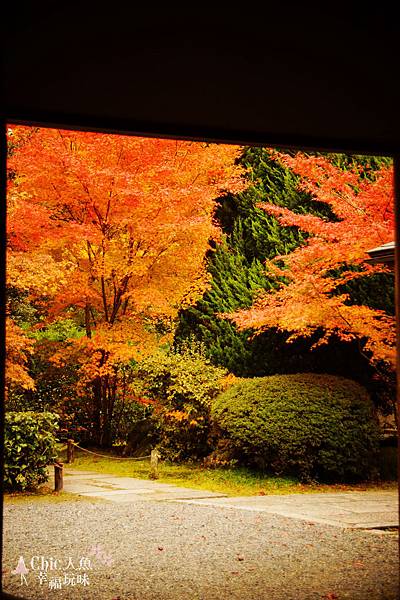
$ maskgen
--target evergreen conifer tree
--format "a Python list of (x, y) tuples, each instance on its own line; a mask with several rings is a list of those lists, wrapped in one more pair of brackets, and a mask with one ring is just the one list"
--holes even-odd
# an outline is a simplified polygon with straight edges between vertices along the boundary
[[(259, 289), (272, 290), (275, 284), (265, 272), (264, 261), (287, 253), (306, 241), (306, 234), (295, 227), (282, 227), (275, 218), (256, 206), (267, 200), (296, 212), (315, 214), (331, 221), (337, 220), (329, 206), (316, 201), (306, 192), (299, 190), (299, 179), (295, 174), (272, 158), (268, 148), (245, 148), (240, 160), (247, 169), (250, 185), (245, 191), (235, 195), (227, 195), (218, 199), (215, 214), (223, 232), (222, 242), (208, 255), (208, 270), (211, 276), (211, 287), (196, 305), (181, 312), (174, 342), (177, 347), (187, 338), (193, 338), (204, 343), (207, 355), (214, 363), (225, 367), (238, 376), (255, 376), (304, 370), (323, 371), (352, 376), (366, 384), (373, 375), (353, 344), (335, 341), (313, 352), (309, 351), (318, 336), (309, 340), (300, 340), (286, 345), (287, 334), (274, 330), (270, 330), (252, 339), (250, 331), (238, 332), (234, 324), (220, 318), (217, 314), (251, 306), (254, 296)], [(355, 280), (342, 290), (350, 293), (351, 301), (393, 312), (393, 276), (389, 274), (376, 274), (368, 280)], [(376, 170), (387, 164), (388, 158), (331, 154), (329, 159), (342, 169), (359, 168), (365, 177), (372, 179)]]

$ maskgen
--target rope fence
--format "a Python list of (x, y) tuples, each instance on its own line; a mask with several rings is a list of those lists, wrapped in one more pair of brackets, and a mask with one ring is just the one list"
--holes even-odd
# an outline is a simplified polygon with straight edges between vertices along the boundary
[(87, 449), (83, 448), (74, 442), (73, 441), (73, 446), (78, 448), (84, 452), (97, 456), (98, 456), (109, 459), (120, 460), (142, 460), (146, 459), (151, 458), (151, 454), (149, 455), (144, 456), (140, 457), (119, 457), (108, 455), (101, 454)]
[[(84, 448), (79, 445), (73, 440), (69, 439), (66, 444), (59, 449), (59, 453), (67, 449), (67, 464), (74, 463), (74, 448), (78, 448), (82, 451), (86, 453), (104, 458), (118, 460), (129, 460), (138, 461), (148, 459), (150, 459), (150, 466), (149, 479), (159, 479), (159, 473), (158, 468), (159, 464), (160, 454), (157, 449), (153, 449), (149, 455), (138, 457), (119, 457), (101, 454)], [(55, 491), (58, 492), (63, 491), (63, 484), (64, 464), (57, 460), (54, 464), (54, 469)]]

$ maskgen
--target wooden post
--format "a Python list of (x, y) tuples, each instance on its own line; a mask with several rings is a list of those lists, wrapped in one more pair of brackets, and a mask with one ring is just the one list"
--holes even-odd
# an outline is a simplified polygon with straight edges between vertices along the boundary
[(150, 479), (158, 479), (159, 477), (158, 467), (158, 463), (160, 456), (158, 450), (154, 449), (151, 451), (150, 468), (150, 473), (149, 475)]
[(67, 442), (67, 463), (69, 464), (74, 462), (74, 440), (70, 439), (68, 439)]
[(63, 491), (63, 463), (54, 463), (54, 480), (55, 484), (54, 491), (57, 492)]

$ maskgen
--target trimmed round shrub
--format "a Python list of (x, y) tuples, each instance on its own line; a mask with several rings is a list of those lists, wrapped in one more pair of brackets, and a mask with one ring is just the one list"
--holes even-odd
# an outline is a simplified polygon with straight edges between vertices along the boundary
[(48, 412), (39, 413), (30, 411), (24, 412), (9, 412), (5, 414), (4, 457), (4, 484), (6, 489), (13, 490), (23, 490), (36, 487), (48, 480), (47, 466), (53, 462), (57, 455), (55, 434), (57, 430), (58, 415)]
[(224, 439), (229, 440), (233, 455), (242, 463), (264, 469), (278, 475), (288, 474), (297, 476), (303, 480), (317, 479), (327, 481), (344, 481), (366, 479), (376, 475), (376, 462), (379, 444), (379, 428), (374, 416), (373, 405), (366, 390), (357, 383), (337, 376), (312, 374), (299, 374), (279, 375), (250, 379), (242, 379), (216, 398), (213, 403), (212, 416)]

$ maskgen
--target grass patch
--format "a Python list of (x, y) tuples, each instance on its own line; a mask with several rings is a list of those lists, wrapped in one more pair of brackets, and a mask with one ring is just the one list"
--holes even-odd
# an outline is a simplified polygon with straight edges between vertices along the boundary
[(75, 493), (63, 492), (54, 492), (48, 485), (44, 485), (34, 491), (30, 491), (6, 493), (2, 496), (5, 504), (16, 503), (20, 504), (25, 503), (39, 502), (54, 503), (58, 503), (68, 501), (78, 502), (81, 501), (89, 501), (91, 502), (101, 500), (96, 498), (81, 496)]
[[(206, 468), (192, 463), (178, 464), (161, 461), (159, 471), (160, 475), (159, 482), (185, 487), (222, 493), (229, 496), (240, 496), (282, 494), (305, 493), (319, 493), (324, 492), (362, 490), (393, 489), (397, 487), (397, 482), (380, 482), (349, 485), (341, 484), (332, 485), (312, 483), (304, 485), (294, 478), (269, 476), (243, 467), (229, 468)], [(114, 455), (103, 450), (98, 451), (102, 454), (108, 454), (110, 458), (94, 457), (75, 448), (75, 460), (73, 464), (65, 464), (65, 468), (111, 474), (115, 476), (125, 476), (143, 479), (149, 479), (150, 460), (139, 461), (133, 460), (116, 460)], [(64, 451), (60, 456), (61, 460), (66, 460), (66, 455)]]

